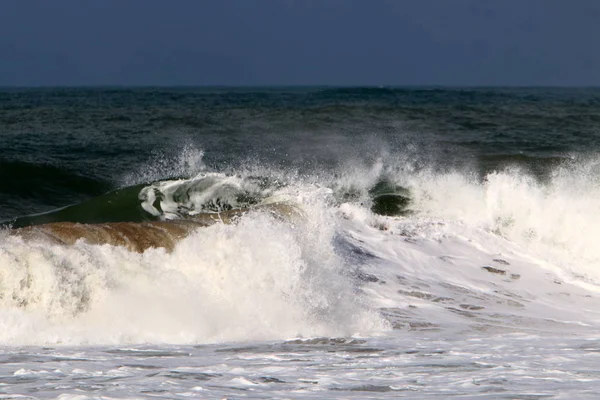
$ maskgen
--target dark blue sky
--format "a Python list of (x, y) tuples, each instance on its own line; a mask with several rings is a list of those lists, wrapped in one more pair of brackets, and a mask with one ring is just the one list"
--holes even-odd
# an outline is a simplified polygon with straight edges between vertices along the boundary
[(600, 1), (594, 0), (210, 0), (96, 0), (1, 0), (0, 5), (0, 85), (384, 85), (600, 85)]

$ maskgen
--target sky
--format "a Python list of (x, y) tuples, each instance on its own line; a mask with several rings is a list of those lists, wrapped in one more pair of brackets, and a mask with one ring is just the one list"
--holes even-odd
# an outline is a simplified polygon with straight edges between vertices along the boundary
[(123, 85), (404, 85), (492, 86), (600, 86), (600, 0), (172, 0), (0, 0), (0, 86)]

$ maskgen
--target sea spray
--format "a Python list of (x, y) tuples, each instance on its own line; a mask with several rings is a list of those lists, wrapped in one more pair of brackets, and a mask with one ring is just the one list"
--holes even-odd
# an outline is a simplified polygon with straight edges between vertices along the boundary
[[(165, 343), (202, 343), (232, 340), (260, 340), (301, 336), (340, 336), (385, 330), (386, 323), (355, 295), (354, 284), (343, 271), (344, 266), (331, 247), (332, 231), (325, 221), (310, 217), (310, 208), (306, 208), (307, 221), (287, 221), (261, 210), (248, 213), (235, 225), (218, 224), (197, 230), (177, 244), (170, 254), (163, 248), (150, 249), (141, 254), (130, 252), (123, 246), (93, 245), (80, 241), (70, 246), (51, 245), (44, 241), (27, 241), (15, 236), (3, 238), (0, 260), (2, 267), (2, 299), (4, 312), (14, 317), (4, 319), (2, 342), (6, 344), (40, 344), (49, 343), (82, 344), (158, 342)], [(14, 324), (15, 315), (22, 319), (22, 323)]]
[(590, 168), (584, 161), (577, 167), (562, 167), (555, 169), (548, 182), (542, 182), (521, 169), (509, 168), (487, 174), (482, 181), (470, 175), (457, 172), (439, 173), (423, 172), (410, 177), (411, 207), (419, 215), (437, 218), (441, 221), (457, 221), (473, 227), (488, 230), (526, 247), (531, 254), (561, 266), (573, 276), (583, 276), (600, 284), (600, 274), (596, 267), (600, 262), (600, 253), (594, 239), (600, 236), (600, 202), (600, 189), (593, 176), (582, 171)]

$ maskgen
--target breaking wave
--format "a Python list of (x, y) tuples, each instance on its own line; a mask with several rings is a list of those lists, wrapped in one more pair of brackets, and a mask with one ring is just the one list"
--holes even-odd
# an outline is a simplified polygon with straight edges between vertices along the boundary
[(592, 305), (598, 295), (600, 252), (594, 241), (600, 234), (598, 162), (592, 158), (549, 164), (543, 179), (532, 170), (511, 164), (486, 173), (428, 167), (384, 155), (370, 163), (347, 164), (341, 169), (316, 176), (262, 166), (231, 173), (212, 171), (200, 164), (192, 177), (184, 176), (135, 184), (47, 214), (22, 217), (8, 222), (0, 237), (0, 344), (192, 343), (322, 336), (328, 337), (381, 334), (393, 329), (462, 329), (466, 326), (482, 329), (568, 329), (569, 325), (595, 327), (599, 316)]

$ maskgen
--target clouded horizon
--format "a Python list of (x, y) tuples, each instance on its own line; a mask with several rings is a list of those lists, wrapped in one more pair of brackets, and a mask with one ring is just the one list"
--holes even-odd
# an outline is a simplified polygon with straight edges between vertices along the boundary
[(59, 0), (52, 2), (40, 0), (7, 0), (0, 3), (0, 86), (121, 85), (337, 85), (564, 86), (600, 86), (600, 47), (596, 43), (600, 35), (600, 3), (593, 0), (562, 1), (558, 0), (454, 0), (423, 0), (419, 1), (383, 0), (368, 1), (336, 0), (310, 1), (290, 0), (160, 1), (156, 0), (98, 1)]

